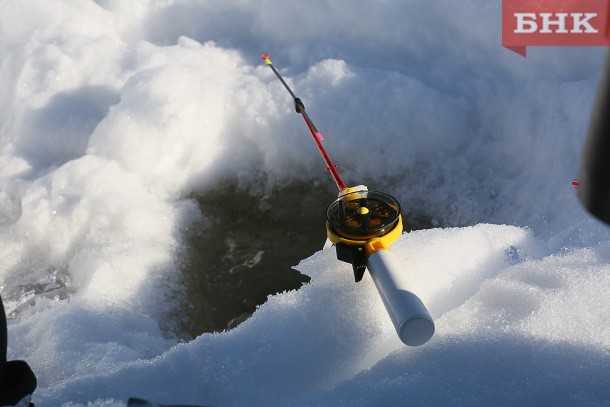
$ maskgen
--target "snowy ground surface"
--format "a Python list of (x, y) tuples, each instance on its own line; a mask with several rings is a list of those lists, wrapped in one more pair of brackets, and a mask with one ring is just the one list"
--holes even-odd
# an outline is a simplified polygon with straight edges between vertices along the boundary
[[(34, 401), (41, 406), (122, 406), (129, 395), (167, 402), (232, 405), (610, 405), (610, 229), (584, 213), (572, 188), (605, 51), (600, 48), (530, 48), (526, 59), (500, 47), (500, 1), (286, 1), (123, 0), (75, 1), (0, 0), (0, 290), (9, 314), (9, 358), (27, 359), (40, 378)], [(403, 235), (393, 246), (436, 321), (437, 333), (427, 345), (410, 349), (399, 342), (371, 280), (354, 285), (349, 265), (337, 262), (332, 249), (317, 252), (296, 267), (312, 281), (301, 289), (273, 296), (248, 320), (232, 331), (204, 335), (182, 344), (167, 333), (185, 229), (205, 217), (191, 198), (227, 180), (260, 192), (295, 182), (320, 181), (322, 164), (284, 89), (258, 56), (266, 51), (303, 100), (326, 139), (326, 145), (346, 180), (393, 193), (410, 213), (425, 214), (437, 228)]]

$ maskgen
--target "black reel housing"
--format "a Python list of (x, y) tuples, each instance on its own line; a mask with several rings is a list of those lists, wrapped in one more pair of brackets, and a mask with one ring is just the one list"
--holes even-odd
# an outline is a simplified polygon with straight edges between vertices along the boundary
[(396, 199), (386, 193), (371, 191), (356, 191), (342, 196), (328, 206), (326, 213), (326, 218), (333, 230), (342, 237), (355, 240), (366, 240), (384, 235), (396, 225), (400, 212), (400, 205)]

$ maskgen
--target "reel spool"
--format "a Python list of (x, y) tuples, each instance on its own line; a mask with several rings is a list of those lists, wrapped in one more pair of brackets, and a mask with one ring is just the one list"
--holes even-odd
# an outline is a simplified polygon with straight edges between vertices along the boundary
[(342, 237), (353, 240), (364, 241), (385, 235), (399, 223), (400, 205), (397, 200), (388, 194), (364, 190), (345, 194), (329, 205), (325, 214), (329, 225), (335, 233)]

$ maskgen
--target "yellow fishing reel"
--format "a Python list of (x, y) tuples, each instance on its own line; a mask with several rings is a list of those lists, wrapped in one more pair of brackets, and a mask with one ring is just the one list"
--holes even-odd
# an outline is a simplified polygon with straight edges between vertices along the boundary
[(335, 245), (338, 259), (352, 264), (356, 283), (361, 280), (365, 272), (368, 257), (376, 251), (389, 249), (389, 245), (401, 235), (403, 230), (400, 204), (393, 196), (380, 192), (349, 188), (330, 204), (326, 211), (326, 223), (328, 240)]

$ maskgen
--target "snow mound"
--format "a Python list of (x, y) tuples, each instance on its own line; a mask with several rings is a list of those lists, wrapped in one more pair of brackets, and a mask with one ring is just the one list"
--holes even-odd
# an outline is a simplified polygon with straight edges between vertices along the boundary
[[(206, 334), (189, 343), (179, 344), (153, 359), (118, 363), (112, 371), (65, 381), (63, 387), (45, 394), (45, 402), (53, 406), (63, 400), (89, 401), (88, 395), (117, 400), (136, 395), (161, 401), (218, 405), (342, 405), (398, 404), (407, 400), (416, 404), (472, 405), (549, 403), (565, 401), (577, 404), (595, 404), (609, 395), (610, 381), (606, 372), (610, 339), (606, 325), (598, 323), (610, 313), (604, 298), (610, 285), (607, 244), (594, 248), (569, 250), (561, 254), (544, 255), (545, 244), (525, 229), (509, 226), (483, 224), (471, 227), (418, 231), (403, 235), (392, 247), (403, 266), (409, 268), (420, 295), (438, 324), (435, 336), (427, 345), (415, 348), (401, 344), (370, 278), (354, 284), (350, 265), (336, 261), (333, 248), (322, 250), (299, 264), (298, 269), (312, 277), (311, 283), (299, 290), (273, 296), (247, 321), (232, 331), (219, 334)], [(582, 262), (586, 262), (586, 273), (582, 273)]]

